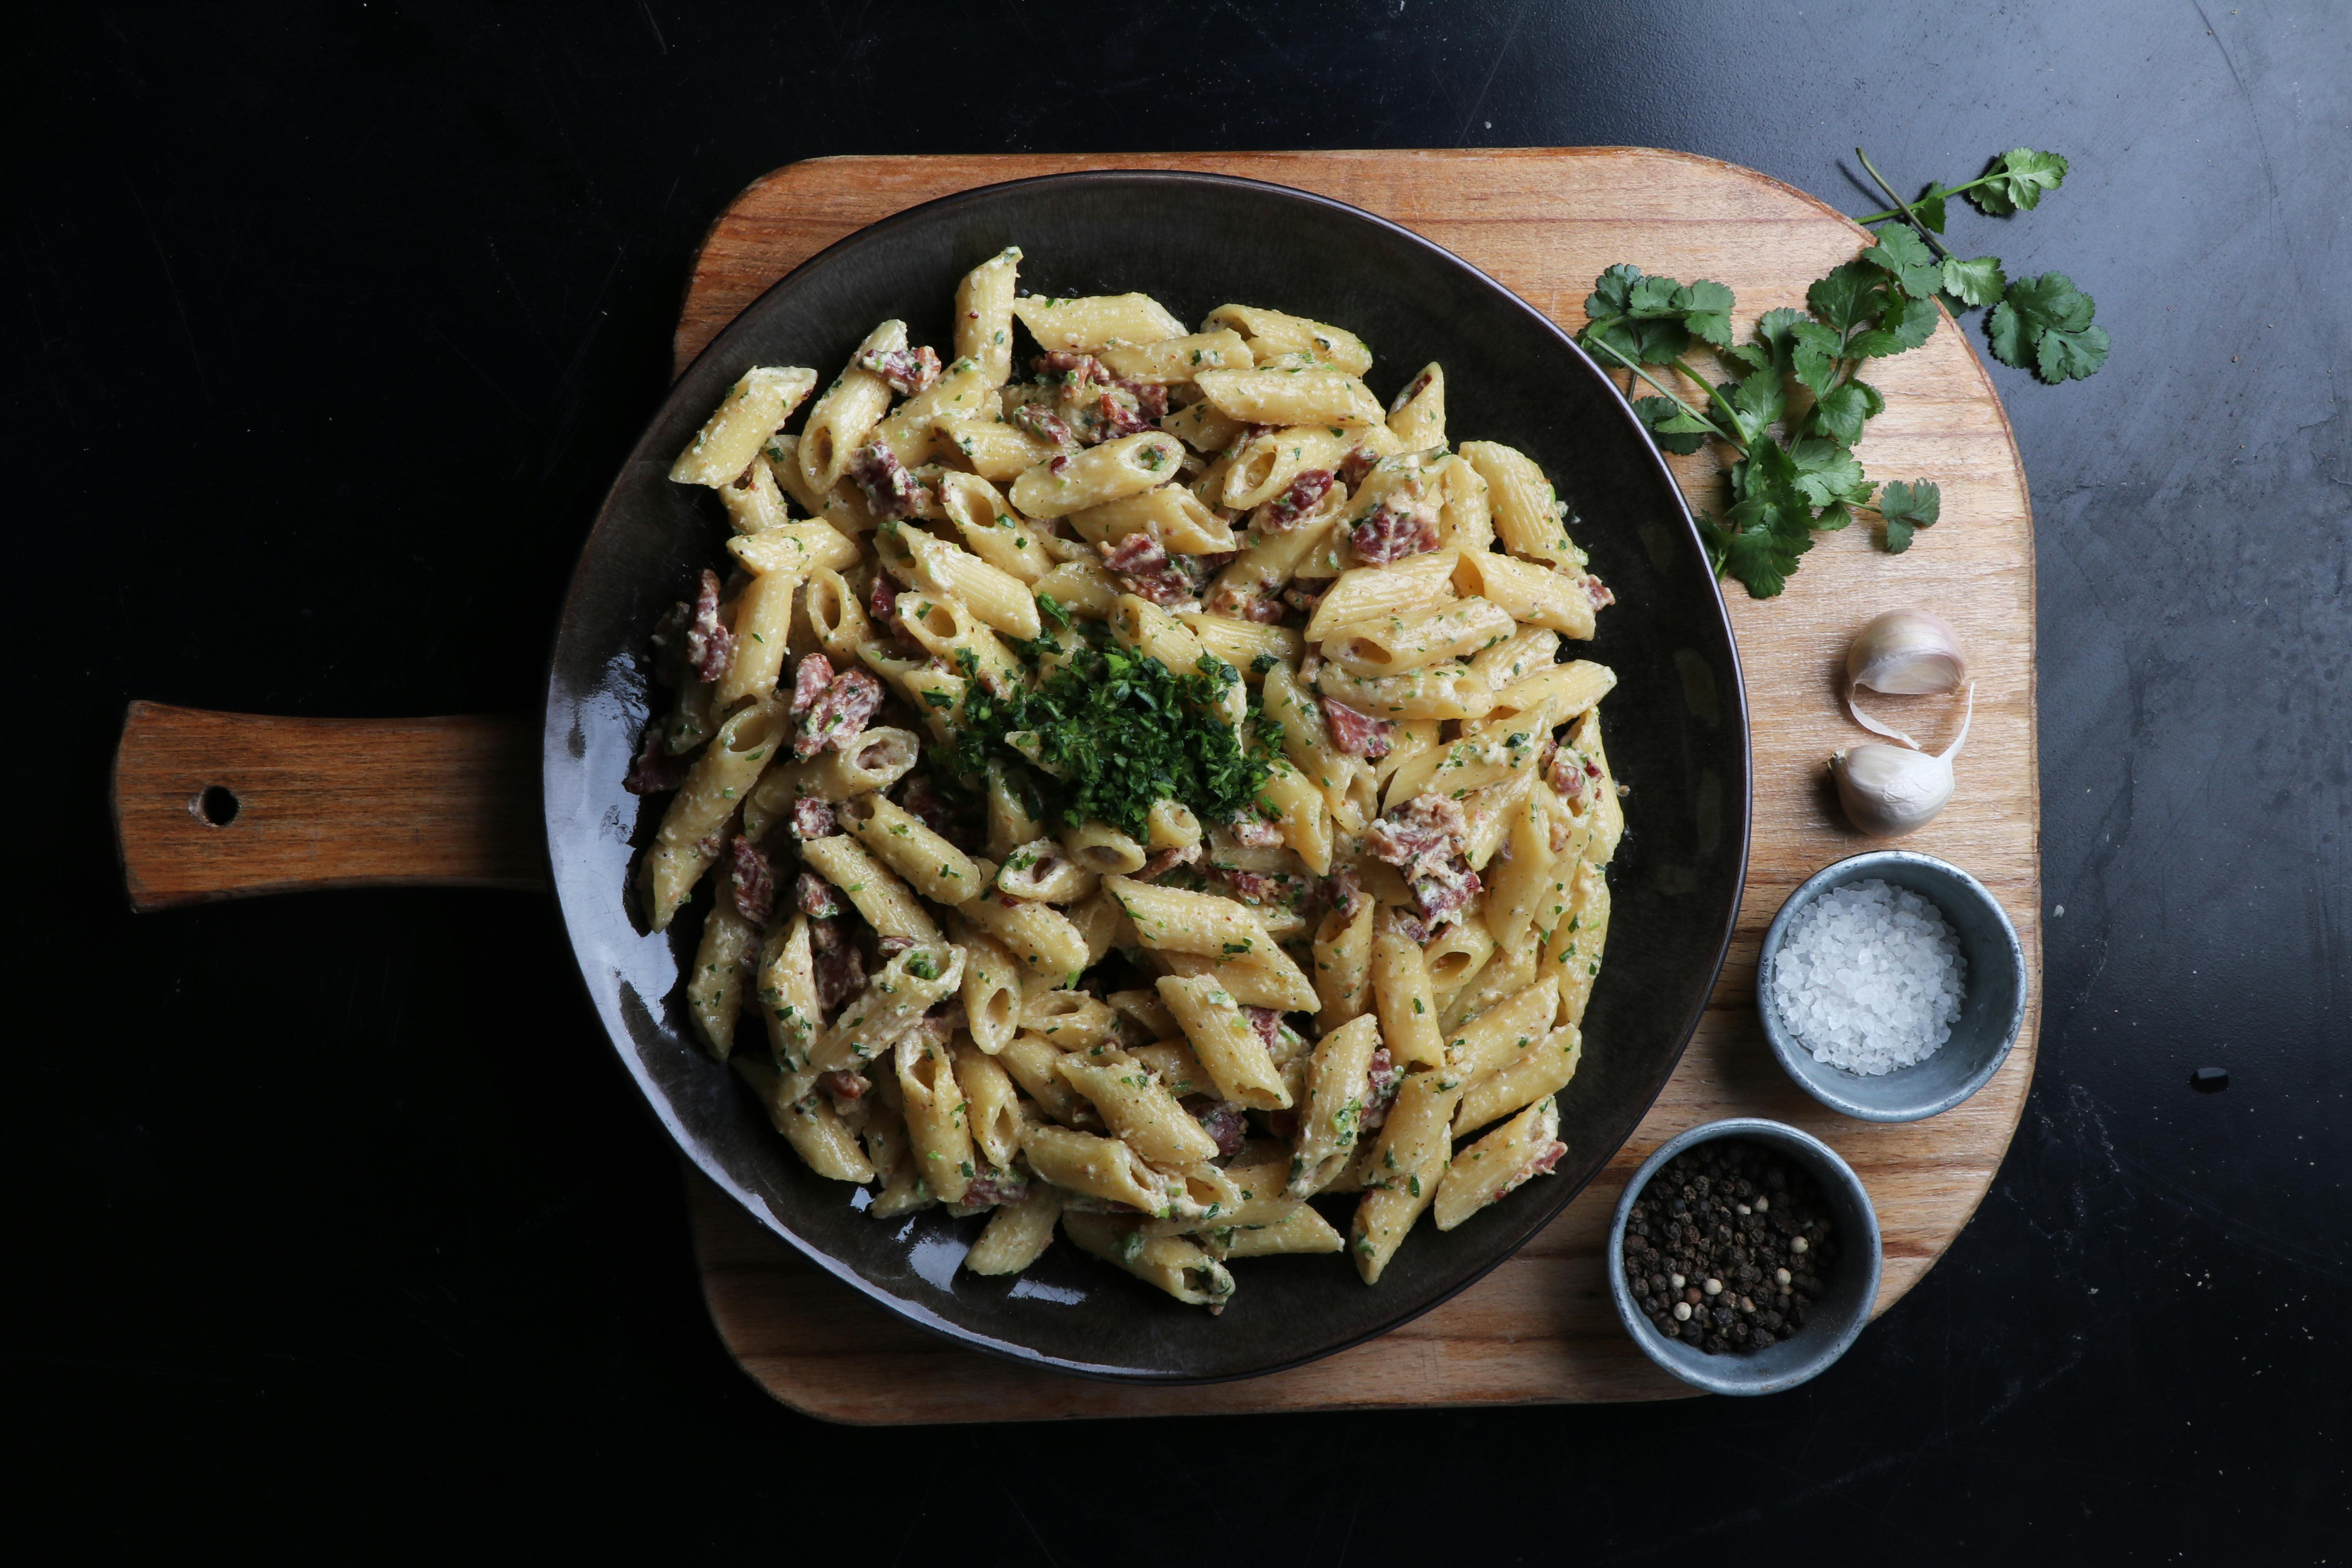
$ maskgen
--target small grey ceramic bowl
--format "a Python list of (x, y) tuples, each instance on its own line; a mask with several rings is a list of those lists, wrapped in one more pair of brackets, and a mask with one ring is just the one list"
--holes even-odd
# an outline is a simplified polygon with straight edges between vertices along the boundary
[[(2024, 956), (2016, 931), (2001, 906), (1977, 879), (1944, 861), (1906, 850), (1879, 850), (1850, 858), (1816, 873), (1790, 894), (1764, 935), (1757, 978), (1758, 1008), (1768, 1041), (1783, 1068), (1815, 1099), (1845, 1115), (1874, 1121), (1904, 1122), (1932, 1117), (1968, 1100), (1996, 1074), (2021, 1029), (2027, 1002)], [(1785, 935), (1798, 912), (1826, 891), (1865, 879), (1879, 879), (1926, 897), (1937, 907), (1957, 934), (1966, 965), (1961, 1014), (1946, 1043), (1924, 1061), (1881, 1075), (1864, 1075), (1818, 1061), (1781, 1022), (1772, 994), (1777, 962)]]
[[(1736, 1395), (1772, 1394), (1818, 1376), (1848, 1349), (1868, 1321), (1880, 1283), (1883, 1258), (1878, 1223), (1867, 1192), (1846, 1162), (1822, 1141), (1782, 1122), (1738, 1117), (1690, 1129), (1662, 1146), (1643, 1164), (1620, 1198), (1612, 1218), (1605, 1260), (1613, 1300), (1627, 1331), (1644, 1353), (1673, 1375), (1708, 1392)], [(1787, 1339), (1755, 1352), (1710, 1354), (1661, 1333), (1635, 1305), (1624, 1275), (1623, 1240), (1632, 1206), (1655, 1173), (1675, 1155), (1698, 1143), (1732, 1137), (1766, 1144), (1802, 1163), (1812, 1173), (1832, 1214), (1838, 1247), (1825, 1296), (1814, 1304), (1803, 1327)]]

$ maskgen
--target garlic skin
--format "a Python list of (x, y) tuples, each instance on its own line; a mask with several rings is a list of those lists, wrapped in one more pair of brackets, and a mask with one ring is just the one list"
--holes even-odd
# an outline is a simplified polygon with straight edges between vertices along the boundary
[(1842, 805), (1850, 822), (1861, 832), (1879, 837), (1896, 837), (1913, 832), (1933, 819), (1948, 803), (1957, 789), (1952, 760), (1960, 752), (1972, 721), (1973, 684), (1968, 689), (1968, 706), (1959, 734), (1940, 755), (1876, 742), (1861, 744), (1834, 753), (1830, 765)]
[(1917, 610), (1895, 610), (1881, 615), (1869, 623), (1850, 645), (1845, 666), (1850, 685), (1889, 694), (1929, 694), (1954, 691), (1967, 678), (1967, 668), (1955, 629), (1937, 616)]

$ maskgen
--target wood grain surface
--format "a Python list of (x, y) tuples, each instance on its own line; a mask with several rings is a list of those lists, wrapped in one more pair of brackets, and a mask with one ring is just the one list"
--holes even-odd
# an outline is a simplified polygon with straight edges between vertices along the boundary
[[(492, 715), (401, 720), (305, 719), (210, 712), (134, 700), (129, 707), (115, 761), (112, 802), (127, 889), (136, 910), (264, 893), (388, 885), (449, 885), (541, 890), (549, 886), (540, 805), (538, 721), (533, 717)], [(216, 825), (204, 812), (206, 791), (223, 791), (236, 803), (232, 816), (222, 795), (213, 796)]]
[[(1240, 1383), (1165, 1390), (1105, 1384), (1031, 1371), (933, 1339), (823, 1277), (695, 1178), (694, 1225), (711, 1316), (743, 1367), (781, 1400), (830, 1420), (906, 1423), (1666, 1398), (1692, 1392), (1651, 1366), (1622, 1331), (1607, 1293), (1600, 1254), (1608, 1216), (1628, 1176), (1653, 1148), (1685, 1128), (1730, 1115), (1768, 1115), (1805, 1128), (1840, 1150), (1866, 1183), (1883, 1225), (1885, 1264), (1878, 1311), (1897, 1302), (1948, 1247), (1985, 1194), (2018, 1121), (2035, 1061), (2041, 986), (2032, 529), (2024, 474), (1999, 399), (1974, 346), (1948, 321), (1924, 348), (1873, 365), (1887, 404), (1857, 454), (1879, 479), (1932, 479), (1943, 487), (1942, 521), (1900, 558), (1878, 552), (1860, 527), (1822, 538), (1779, 600), (1730, 602), (1751, 702), (1755, 747), (1754, 850), (1730, 960), (1695, 1040), (1657, 1104), (1606, 1171), (1517, 1256), (1451, 1302), (1379, 1340), (1298, 1370)], [(747, 188), (714, 226), (699, 256), (675, 344), (681, 368), (732, 317), (797, 263), (861, 226), (915, 204), (978, 185), (1083, 168), (1192, 168), (1313, 190), (1390, 218), (1468, 259), (1572, 331), (1595, 275), (1615, 261), (1735, 289), (1741, 332), (1766, 309), (1801, 305), (1807, 284), (1865, 244), (1864, 232), (1815, 199), (1752, 171), (1696, 156), (1638, 148), (1512, 151), (839, 158), (785, 166)], [(1874, 614), (1901, 605), (1932, 610), (1959, 628), (1977, 683), (1976, 710), (1953, 805), (1905, 844), (1970, 870), (2001, 900), (2026, 946), (2032, 987), (2025, 1032), (1997, 1078), (1966, 1105), (1923, 1123), (1895, 1127), (1853, 1121), (1821, 1108), (1780, 1074), (1761, 1037), (1752, 994), (1759, 938), (1786, 895), (1811, 872), (1875, 844), (1844, 828), (1824, 781), (1830, 753), (1869, 738), (1842, 712), (1838, 676), (1850, 636)], [(1948, 699), (1884, 700), (1893, 721), (1938, 748), (1958, 717)], [(1693, 505), (1717, 505), (1717, 466), (1706, 453), (1674, 464)]]

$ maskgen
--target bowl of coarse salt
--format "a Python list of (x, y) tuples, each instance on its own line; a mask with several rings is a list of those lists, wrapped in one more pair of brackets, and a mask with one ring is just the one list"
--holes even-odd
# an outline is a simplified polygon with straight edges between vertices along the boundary
[(2026, 1004), (2025, 963), (2015, 929), (1995, 898), (1969, 874), (1931, 856), (1883, 849), (1840, 861), (1808, 879), (1785, 902), (1764, 936), (1758, 974), (1758, 1008), (1769, 1041), (1782, 1068), (1815, 1098), (1843, 1114), (1880, 1122), (1911, 1121), (1939, 1114), (1970, 1097), (1997, 1073), (2022, 1026)]

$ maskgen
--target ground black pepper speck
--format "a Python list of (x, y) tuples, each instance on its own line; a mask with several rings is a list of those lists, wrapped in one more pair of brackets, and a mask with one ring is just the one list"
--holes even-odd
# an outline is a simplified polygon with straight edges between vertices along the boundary
[(1633, 1300), (1660, 1332), (1713, 1354), (1753, 1352), (1800, 1331), (1832, 1270), (1839, 1248), (1830, 1210), (1810, 1172), (1776, 1150), (1741, 1139), (1719, 1139), (1690, 1147), (1656, 1172), (1629, 1212), (1621, 1262)]

